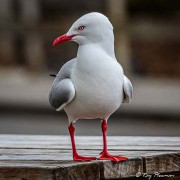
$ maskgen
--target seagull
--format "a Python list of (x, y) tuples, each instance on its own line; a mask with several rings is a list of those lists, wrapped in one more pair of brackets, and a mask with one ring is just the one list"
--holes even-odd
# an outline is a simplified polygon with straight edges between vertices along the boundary
[[(124, 161), (128, 159), (128, 157), (111, 155), (108, 151), (107, 146), (106, 134), (107, 128), (107, 119), (119, 108), (122, 103), (129, 103), (132, 98), (133, 87), (129, 79), (124, 74), (123, 69), (116, 59), (114, 51), (114, 38), (113, 27), (108, 18), (102, 14), (97, 12), (93, 12), (84, 15), (74, 22), (67, 33), (56, 38), (53, 43), (53, 46), (69, 41), (74, 41), (79, 45), (76, 57), (64, 64), (56, 76), (49, 93), (49, 103), (58, 111), (64, 109), (67, 115), (69, 121), (69, 125), (68, 127), (71, 140), (73, 160), (78, 161), (105, 160), (110, 160), (114, 162)], [(98, 158), (94, 157), (82, 156), (78, 154), (76, 147), (74, 135), (75, 131), (75, 127), (72, 125), (79, 119), (97, 119), (97, 118), (102, 120), (101, 129), (102, 127), (103, 141), (103, 149)]]

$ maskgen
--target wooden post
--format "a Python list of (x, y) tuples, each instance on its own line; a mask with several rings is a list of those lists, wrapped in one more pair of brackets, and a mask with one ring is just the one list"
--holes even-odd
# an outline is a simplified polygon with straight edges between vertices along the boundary
[(16, 60), (15, 55), (14, 42), (14, 38), (13, 33), (9, 30), (8, 29), (5, 33), (5, 31), (1, 32), (0, 37), (0, 61), (1, 65), (6, 65), (10, 66), (15, 64), (16, 63), (15, 60)]
[(12, 2), (11, 0), (0, 0), (0, 23), (3, 28), (1, 31), (0, 38), (0, 60), (2, 65), (10, 65), (15, 63), (15, 52), (13, 42), (13, 34), (11, 30), (9, 29), (8, 25), (13, 19)]
[(13, 15), (12, 6), (12, 1), (10, 0), (0, 0), (0, 19), (4, 21), (4, 20), (9, 21), (7, 20), (12, 20)]
[(28, 65), (28, 69), (32, 71), (40, 72), (44, 70), (45, 68), (44, 60), (45, 60), (43, 47), (42, 45), (42, 41), (40, 35), (36, 32), (28, 32), (26, 35), (25, 50), (26, 60)]
[(126, 0), (106, 0), (107, 6), (108, 15), (114, 27), (115, 37), (115, 46), (116, 56), (118, 60), (122, 65), (126, 74), (130, 74), (131, 73), (130, 56), (130, 48), (128, 32), (127, 27), (127, 21)]
[(45, 69), (44, 60), (44, 53), (42, 40), (40, 34), (39, 34), (37, 26), (39, 22), (40, 18), (40, 10), (39, 1), (37, 0), (29, 0), (31, 1), (25, 0), (19, 0), (21, 7), (21, 19), (26, 28), (25, 45), (25, 54), (28, 66), (29, 69), (33, 71), (41, 71)]
[(19, 0), (19, 1), (21, 8), (21, 19), (22, 21), (25, 25), (30, 27), (38, 25), (40, 18), (40, 13), (41, 15), (40, 11), (39, 0), (29, 0), (31, 1), (25, 0)]

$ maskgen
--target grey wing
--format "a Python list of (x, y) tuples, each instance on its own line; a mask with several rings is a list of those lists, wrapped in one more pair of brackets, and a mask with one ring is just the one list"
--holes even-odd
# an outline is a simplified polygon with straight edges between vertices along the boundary
[(132, 98), (133, 91), (133, 87), (132, 84), (128, 78), (124, 75), (123, 90), (124, 94), (123, 103), (130, 103)]
[(56, 77), (54, 81), (50, 90), (49, 97), (49, 101), (51, 105), (59, 111), (63, 109), (66, 105), (74, 99), (75, 93), (75, 89), (73, 84), (70, 78), (71, 74), (72, 73), (75, 62), (76, 59), (72, 59), (63, 65)]

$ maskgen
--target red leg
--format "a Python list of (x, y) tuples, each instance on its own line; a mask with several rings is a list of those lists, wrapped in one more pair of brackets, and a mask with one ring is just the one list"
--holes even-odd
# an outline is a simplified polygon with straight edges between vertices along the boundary
[(74, 138), (75, 127), (74, 129), (72, 122), (69, 126), (69, 129), (68, 127), (71, 139), (73, 154), (73, 160), (76, 161), (87, 161), (96, 160), (96, 158), (94, 157), (88, 157), (80, 156), (77, 152)]
[(102, 122), (101, 129), (102, 127), (103, 139), (103, 150), (100, 154), (100, 158), (99, 156), (98, 160), (112, 160), (114, 162), (118, 162), (127, 160), (128, 158), (121, 156), (117, 156), (111, 155), (108, 153), (107, 146), (106, 134), (107, 128), (107, 121), (104, 119)]

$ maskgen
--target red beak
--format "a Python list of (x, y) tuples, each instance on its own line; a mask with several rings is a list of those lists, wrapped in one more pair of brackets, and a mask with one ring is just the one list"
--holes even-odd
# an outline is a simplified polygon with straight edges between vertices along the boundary
[(60, 36), (54, 40), (53, 44), (51, 45), (56, 46), (54, 45), (60, 44), (67, 41), (71, 40), (74, 36), (77, 36), (75, 35), (70, 35), (70, 36), (66, 34), (65, 34), (61, 36)]

